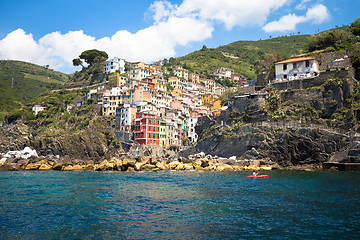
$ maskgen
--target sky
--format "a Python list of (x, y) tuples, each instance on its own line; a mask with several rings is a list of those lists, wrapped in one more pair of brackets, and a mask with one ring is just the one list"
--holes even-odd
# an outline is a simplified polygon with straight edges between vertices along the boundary
[(141, 61), (149, 63), (171, 57), (179, 57), (200, 49), (205, 45), (209, 48), (214, 48), (241, 40), (257, 40), (293, 34), (312, 34), (339, 26), (348, 25), (359, 17), (360, 0), (172, 0), (168, 1), (138, 0), (133, 1), (117, 0), (108, 1), (96, 0), (0, 0), (0, 60), (20, 60), (42, 65), (48, 65), (53, 69), (66, 73), (71, 73), (81, 68), (72, 66), (72, 59), (77, 58), (84, 50), (95, 49), (107, 52), (110, 58), (117, 57), (124, 58), (128, 61)]

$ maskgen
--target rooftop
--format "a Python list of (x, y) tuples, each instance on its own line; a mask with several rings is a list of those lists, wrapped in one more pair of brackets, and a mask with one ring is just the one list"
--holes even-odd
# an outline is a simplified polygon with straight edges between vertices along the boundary
[(308, 60), (313, 60), (316, 58), (314, 57), (301, 57), (299, 58), (295, 58), (289, 59), (282, 61), (274, 63), (276, 64), (280, 64), (287, 63), (296, 62)]

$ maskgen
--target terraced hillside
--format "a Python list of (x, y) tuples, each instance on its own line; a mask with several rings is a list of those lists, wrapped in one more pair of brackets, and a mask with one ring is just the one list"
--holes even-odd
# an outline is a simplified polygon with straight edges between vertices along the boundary
[(69, 76), (66, 74), (59, 72), (40, 66), (30, 63), (20, 61), (4, 60), (0, 60), (0, 117), (10, 111), (23, 105), (29, 104), (33, 99), (42, 93), (60, 87), (68, 80)]

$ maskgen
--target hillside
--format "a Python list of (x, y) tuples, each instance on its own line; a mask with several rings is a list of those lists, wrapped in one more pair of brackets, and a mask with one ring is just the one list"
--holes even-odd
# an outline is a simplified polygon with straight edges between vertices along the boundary
[(239, 74), (251, 79), (256, 79), (257, 75), (255, 71), (254, 65), (256, 61), (262, 59), (263, 55), (272, 51), (278, 52), (285, 58), (292, 56), (290, 55), (300, 54), (309, 40), (309, 35), (294, 35), (292, 36), (288, 36), (256, 41), (239, 41), (223, 46), (216, 48), (204, 48), (198, 51), (196, 51), (185, 56), (177, 58), (173, 61), (170, 60), (171, 65), (179, 65), (184, 66), (188, 69), (205, 75), (215, 69), (221, 67), (225, 67), (234, 69), (235, 73)]
[(0, 116), (11, 110), (30, 103), (31, 101), (41, 93), (53, 89), (58, 88), (64, 84), (68, 80), (69, 76), (66, 74), (49, 69), (30, 63), (19, 61), (5, 60), (1, 60), (0, 63)]

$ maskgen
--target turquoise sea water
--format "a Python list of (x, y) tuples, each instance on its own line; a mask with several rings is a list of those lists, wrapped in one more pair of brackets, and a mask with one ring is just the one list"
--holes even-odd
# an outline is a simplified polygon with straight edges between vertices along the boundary
[(228, 172), (224, 173), (210, 172), (74, 172), (0, 172), (0, 239), (248, 239), (252, 238), (271, 239), (360, 239), (360, 172), (307, 172), (271, 171), (268, 179), (249, 179), (244, 176), (251, 174), (244, 172)]

